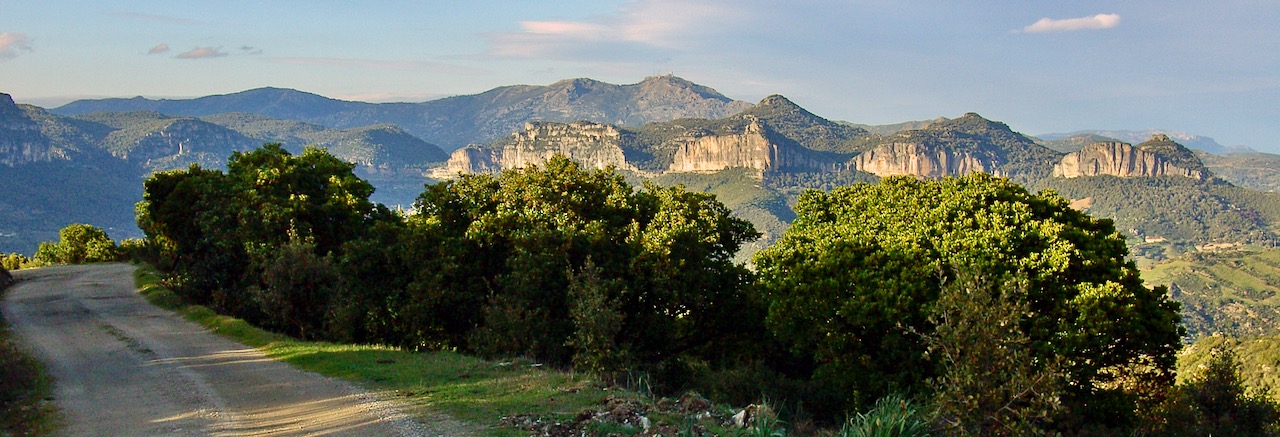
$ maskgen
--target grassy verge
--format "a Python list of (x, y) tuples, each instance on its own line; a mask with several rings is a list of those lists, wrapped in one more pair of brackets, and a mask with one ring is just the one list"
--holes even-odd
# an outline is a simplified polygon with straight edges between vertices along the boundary
[[(558, 422), (581, 421), (584, 410), (626, 410), (644, 412), (652, 424), (667, 423), (674, 427), (688, 426), (688, 420), (673, 413), (661, 413), (652, 400), (630, 391), (604, 387), (586, 375), (544, 368), (534, 363), (520, 360), (493, 362), (451, 352), (414, 353), (384, 346), (339, 344), (303, 341), (258, 329), (241, 320), (216, 314), (204, 306), (186, 305), (178, 295), (162, 286), (159, 275), (149, 266), (141, 266), (134, 275), (140, 292), (152, 304), (175, 311), (223, 336), (261, 350), (269, 356), (302, 369), (355, 382), (371, 389), (394, 393), (419, 411), (413, 412), (424, 418), (439, 412), (481, 428), (489, 435), (529, 435), (529, 428), (520, 429), (516, 426), (535, 426), (534, 422), (552, 427)], [(610, 431), (625, 435), (640, 431), (638, 424), (623, 424)], [(717, 428), (719, 424), (708, 419), (703, 427)], [(588, 430), (594, 434), (605, 429)]]
[(51, 399), (53, 389), (52, 380), (46, 375), (40, 362), (19, 345), (0, 314), (0, 435), (51, 435), (57, 430), (59, 417)]

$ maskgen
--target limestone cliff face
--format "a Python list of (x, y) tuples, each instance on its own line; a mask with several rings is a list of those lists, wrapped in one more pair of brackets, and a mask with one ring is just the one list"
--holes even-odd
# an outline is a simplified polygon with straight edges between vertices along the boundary
[(516, 133), (496, 147), (469, 146), (453, 152), (445, 167), (448, 174), (497, 172), (502, 170), (526, 167), (530, 165), (540, 165), (556, 154), (561, 154), (590, 168), (603, 168), (612, 165), (622, 169), (635, 170), (626, 160), (621, 146), (622, 132), (612, 126), (587, 122), (559, 123), (527, 122), (522, 131)]
[(1149, 152), (1123, 142), (1096, 142), (1079, 151), (1067, 154), (1053, 169), (1053, 177), (1069, 178), (1106, 175), (1121, 177), (1143, 177), (1178, 176), (1196, 179), (1204, 179), (1209, 176), (1203, 170), (1182, 168), (1174, 165), (1158, 154)]
[(673, 141), (678, 144), (669, 172), (714, 172), (731, 168), (746, 168), (764, 171), (783, 170), (832, 171), (839, 167), (838, 163), (822, 161), (811, 156), (799, 147), (773, 140), (759, 119), (747, 124), (741, 133), (680, 138)]
[(962, 175), (975, 171), (985, 172), (1000, 175), (999, 171), (995, 169), (996, 163), (983, 160), (966, 152), (956, 152), (943, 147), (931, 146), (925, 144), (896, 142), (881, 145), (854, 157), (850, 164), (854, 169), (883, 176), (909, 175), (930, 178), (936, 178), (951, 175)]
[(44, 162), (71, 159), (67, 151), (53, 146), (41, 133), (39, 125), (35, 121), (31, 120), (23, 110), (17, 106), (9, 94), (0, 93), (0, 165), (11, 166), (34, 162)]

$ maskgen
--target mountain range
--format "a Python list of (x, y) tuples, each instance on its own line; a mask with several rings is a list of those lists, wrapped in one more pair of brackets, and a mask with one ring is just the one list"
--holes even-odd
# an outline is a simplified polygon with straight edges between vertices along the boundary
[(289, 89), (261, 88), (238, 93), (183, 100), (153, 100), (144, 98), (88, 100), (75, 101), (51, 111), (60, 115), (79, 115), (102, 111), (113, 112), (147, 110), (175, 116), (199, 117), (229, 113), (252, 113), (278, 119), (294, 120), (332, 128), (344, 129), (380, 124), (392, 124), (419, 138), (449, 151), (474, 143), (486, 143), (511, 133), (530, 120), (565, 121), (587, 120), (602, 123), (633, 125), (683, 118), (721, 118), (747, 109), (751, 104), (730, 99), (712, 89), (674, 76), (651, 76), (636, 84), (616, 85), (585, 78), (563, 80), (546, 86), (517, 85), (500, 87), (480, 94), (450, 97), (421, 103), (369, 103), (338, 100)]
[[(358, 165), (358, 173), (378, 186), (375, 201), (408, 207), (426, 182), (462, 173), (485, 172), (536, 164), (558, 152), (595, 167), (615, 166), (631, 177), (710, 190), (765, 232), (764, 244), (781, 233), (794, 216), (789, 206), (801, 191), (893, 175), (932, 177), (981, 171), (1007, 176), (1034, 189), (1053, 188), (1098, 215), (1112, 218), (1136, 242), (1165, 240), (1184, 248), (1197, 243), (1273, 241), (1280, 215), (1266, 206), (1277, 198), (1225, 182), (1223, 176), (1247, 175), (1249, 187), (1277, 186), (1264, 169), (1235, 171), (1244, 164), (1225, 156), (1194, 152), (1169, 135), (1151, 135), (1141, 140), (1122, 141), (1103, 132), (1035, 139), (977, 114), (876, 126), (824, 119), (778, 94), (754, 104), (731, 99), (710, 88), (672, 76), (656, 76), (631, 85), (614, 85), (587, 79), (570, 79), (543, 86), (519, 85), (420, 103), (368, 103), (337, 100), (289, 89), (267, 88), (187, 100), (113, 99), (77, 101), (51, 110), (14, 103), (8, 95), (0, 95), (0, 182), (12, 195), (0, 200), (0, 251), (32, 251), (36, 242), (50, 239), (70, 220), (91, 222), (113, 230), (114, 238), (137, 236), (131, 214), (146, 174), (195, 164), (221, 168), (229, 154), (276, 141), (295, 152), (312, 143)], [(1161, 256), (1163, 249), (1140, 248), (1142, 255)], [(1248, 160), (1254, 167), (1280, 161)]]

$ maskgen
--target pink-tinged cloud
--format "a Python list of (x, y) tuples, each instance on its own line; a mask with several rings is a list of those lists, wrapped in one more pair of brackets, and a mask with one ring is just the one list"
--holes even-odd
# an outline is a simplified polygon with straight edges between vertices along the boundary
[(18, 55), (20, 51), (30, 52), (32, 49), (30, 45), (30, 41), (26, 34), (22, 33), (0, 32), (0, 60), (12, 59)]
[(176, 58), (183, 59), (198, 59), (222, 57), (227, 56), (228, 53), (221, 51), (220, 48), (210, 47), (198, 47), (188, 51), (177, 55)]
[(1021, 32), (1030, 33), (1063, 32), (1085, 30), (1092, 30), (1113, 28), (1119, 25), (1121, 17), (1117, 14), (1098, 14), (1093, 16), (1077, 18), (1061, 19), (1042, 18), (1034, 23), (1023, 28)]
[(151, 48), (147, 53), (148, 55), (165, 53), (170, 51), (170, 47), (165, 43), (161, 43)]

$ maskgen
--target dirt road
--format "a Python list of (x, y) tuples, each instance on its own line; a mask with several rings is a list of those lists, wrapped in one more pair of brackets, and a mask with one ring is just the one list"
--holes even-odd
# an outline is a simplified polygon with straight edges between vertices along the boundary
[(167, 311), (149, 305), (134, 292), (131, 265), (113, 264), (59, 267), (13, 272), (18, 280), (0, 304), (6, 318), (25, 343), (33, 347), (56, 381), (56, 402), (67, 419), (66, 434), (75, 436), (152, 435), (292, 436), (297, 435), (434, 435), (454, 433), (430, 428), (399, 413), (392, 404), (341, 381), (308, 373), (269, 359), (256, 350), (224, 339)]

